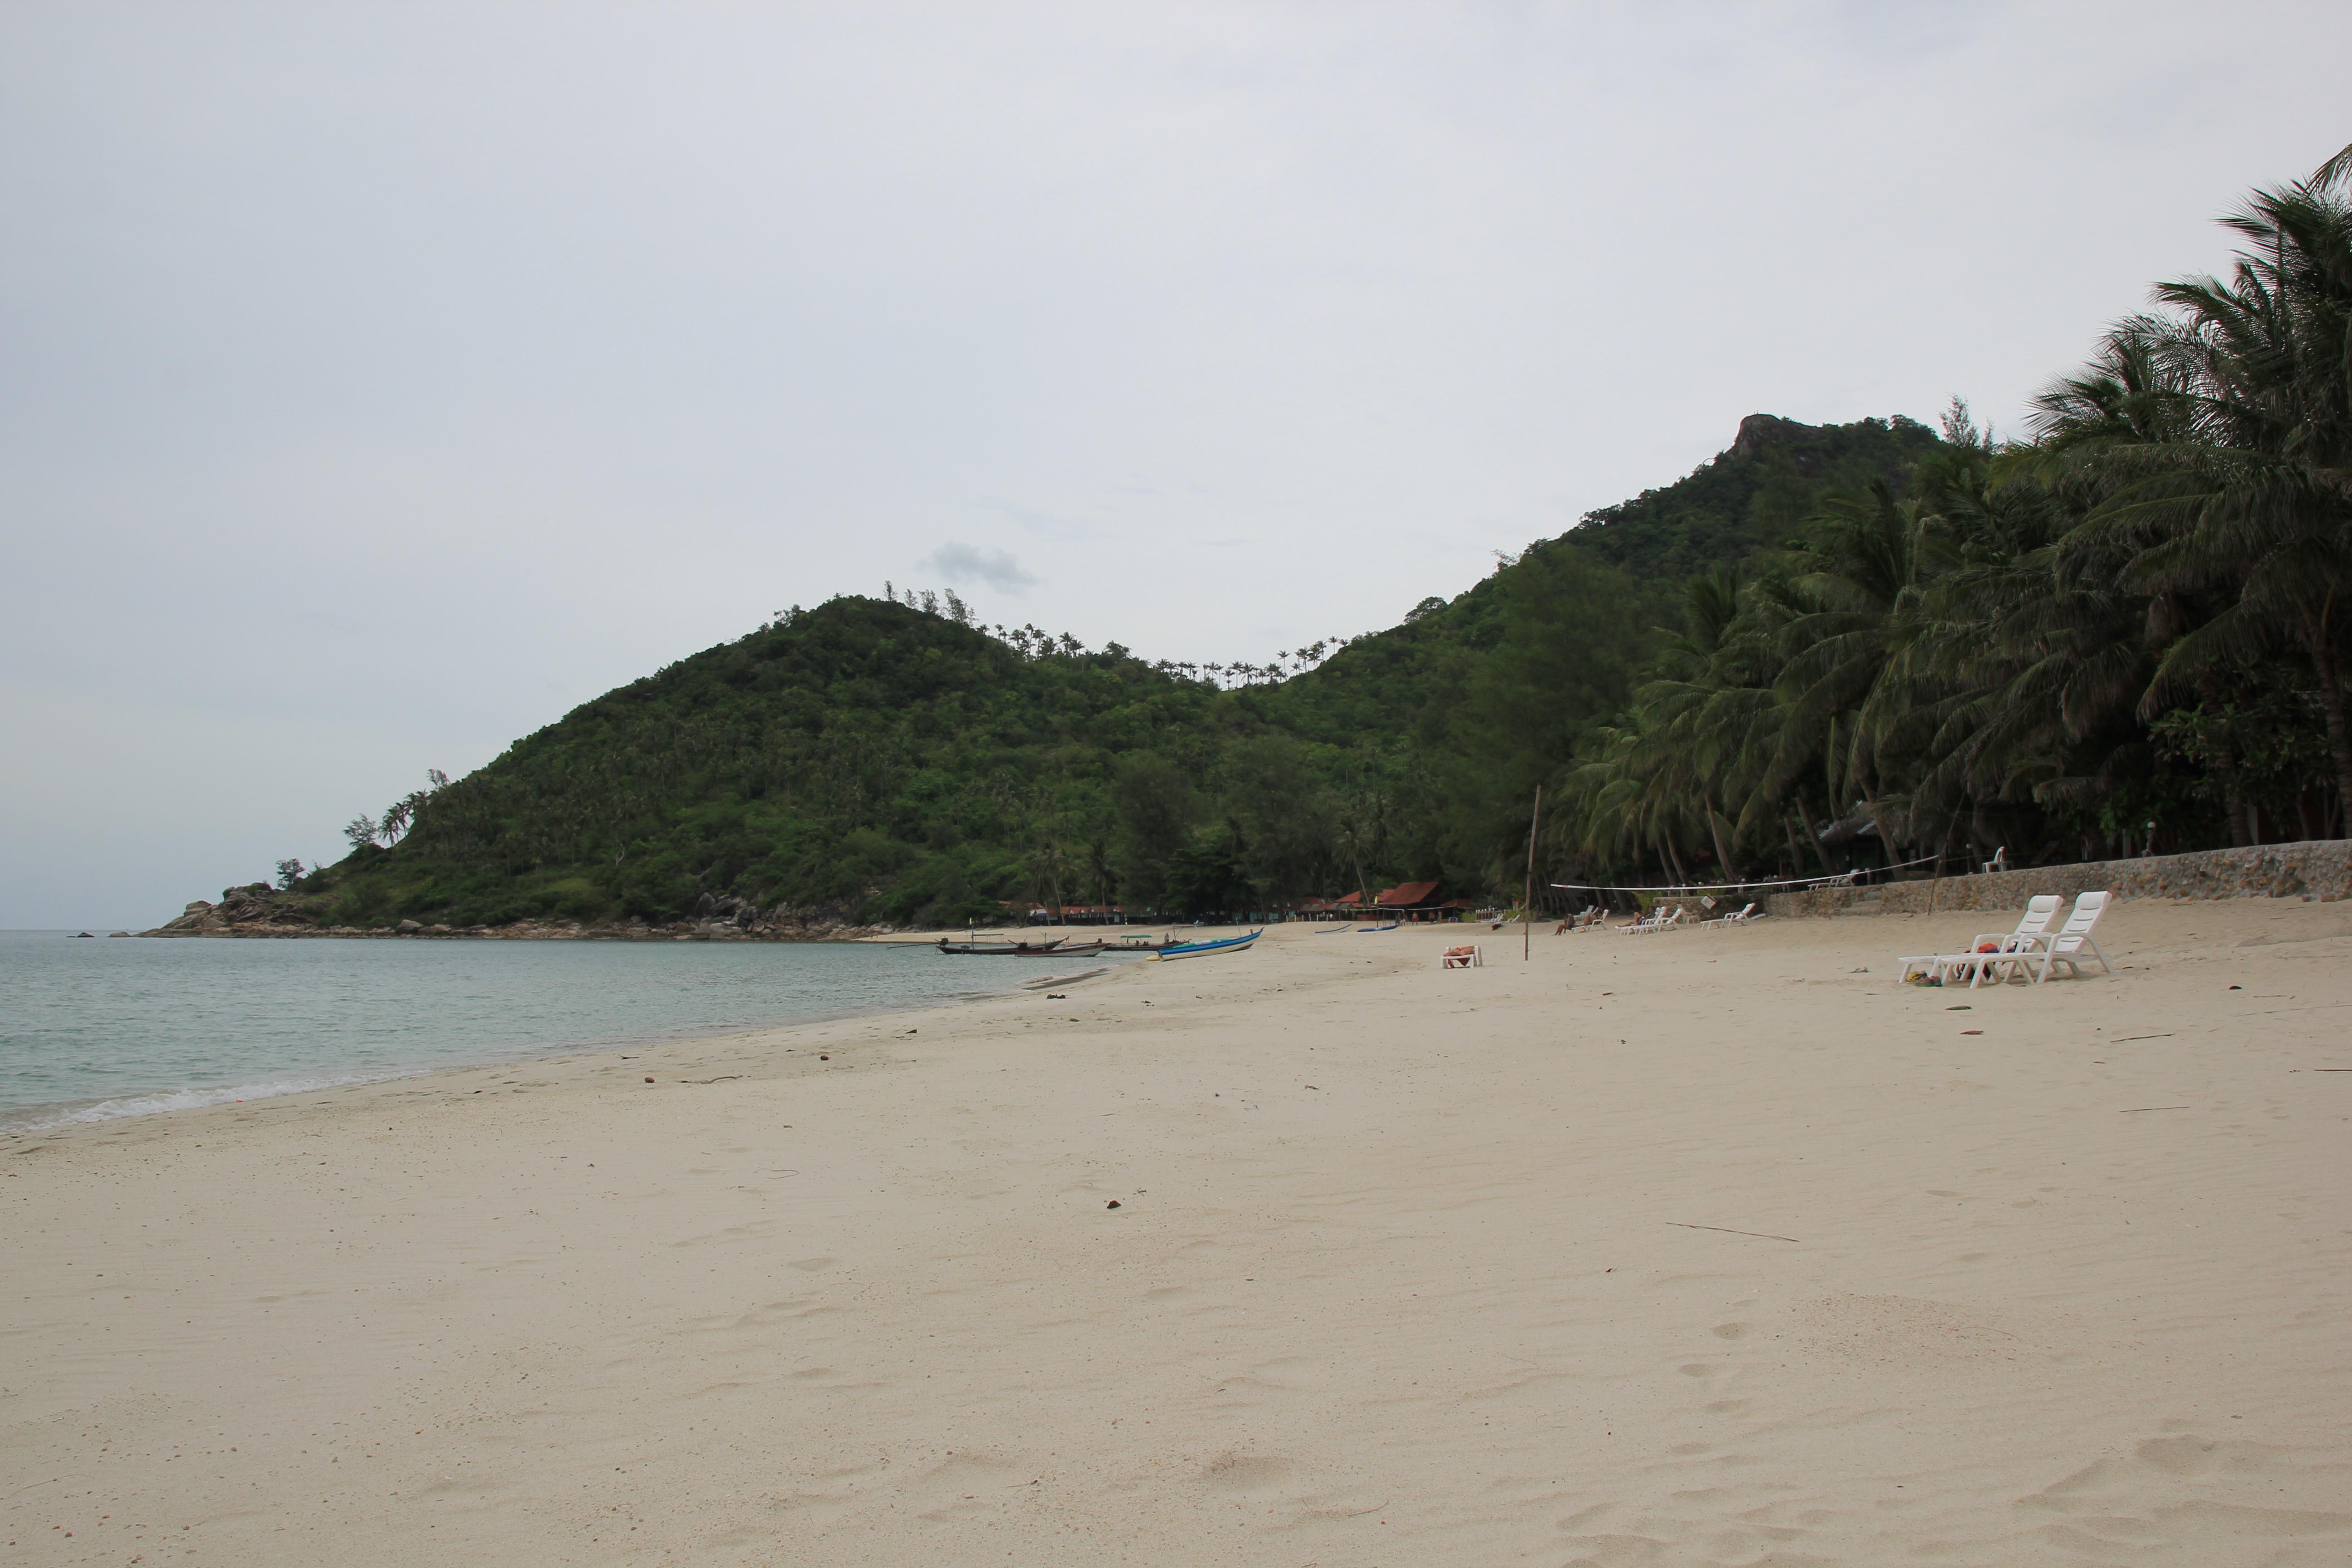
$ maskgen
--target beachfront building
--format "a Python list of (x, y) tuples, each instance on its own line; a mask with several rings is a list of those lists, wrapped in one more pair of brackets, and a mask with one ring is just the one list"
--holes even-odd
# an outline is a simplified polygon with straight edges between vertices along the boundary
[(1369, 898), (1360, 892), (1349, 892), (1335, 899), (1305, 900), (1290, 911), (1292, 918), (1309, 920), (1365, 920), (1416, 921), (1467, 919), (1474, 908), (1472, 900), (1459, 898), (1440, 899), (1440, 883), (1422, 880), (1385, 889)]
[[(1070, 904), (1059, 906), (1031, 904), (1024, 908), (1028, 924), (1128, 924), (1129, 915), (1124, 906), (1110, 904)], [(1008, 900), (1004, 905), (1009, 914), (1023, 910), (1024, 906)]]
[(1434, 880), (1410, 882), (1381, 890), (1374, 900), (1381, 917), (1410, 921), (1423, 921), (1464, 919), (1472, 908), (1470, 900), (1441, 898), (1441, 885)]
[(1437, 901), (1438, 884), (1434, 880), (1405, 883), (1381, 890), (1375, 900), (1380, 912), (1391, 918), (1404, 920), (1430, 919)]

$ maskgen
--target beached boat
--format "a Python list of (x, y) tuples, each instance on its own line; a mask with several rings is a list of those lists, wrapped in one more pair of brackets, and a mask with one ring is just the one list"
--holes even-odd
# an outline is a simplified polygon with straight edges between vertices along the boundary
[(1255, 931), (1241, 936), (1215, 941), (1163, 947), (1157, 952), (1156, 958), (1162, 960), (1192, 957), (1245, 949), (1262, 934), (1262, 931)]
[(980, 941), (953, 942), (942, 937), (938, 943), (938, 951), (943, 954), (1013, 956), (1031, 955), (1059, 955), (1066, 938), (1046, 942), (1030, 942), (1008, 941), (985, 942)]
[(1092, 955), (1106, 952), (1154, 952), (1169, 946), (1180, 945), (1171, 940), (1163, 941), (1148, 938), (1130, 938), (1117, 940), (1091, 939), (1083, 942), (1070, 942), (1056, 947), (1039, 947), (1027, 950), (1036, 955), (1063, 957)]

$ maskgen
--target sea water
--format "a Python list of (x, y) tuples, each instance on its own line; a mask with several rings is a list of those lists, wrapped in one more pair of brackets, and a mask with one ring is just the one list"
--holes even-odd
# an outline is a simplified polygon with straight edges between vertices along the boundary
[(530, 1056), (725, 1033), (860, 1013), (919, 1007), (1008, 990), (1054, 970), (1050, 960), (944, 956), (925, 944), (328, 939), (79, 939), (66, 931), (0, 931), (0, 1131), (204, 1106)]

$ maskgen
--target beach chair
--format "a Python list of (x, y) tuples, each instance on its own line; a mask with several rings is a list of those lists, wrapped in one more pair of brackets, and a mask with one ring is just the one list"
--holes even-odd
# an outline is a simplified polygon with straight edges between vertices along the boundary
[(2030, 900), (2024, 915), (2011, 932), (1984, 932), (1971, 938), (1969, 953), (1953, 955), (1943, 973), (1948, 984), (1961, 971), (1970, 972), (1969, 989), (1975, 989), (1991, 976), (1997, 961), (2036, 951), (2047, 938), (2063, 897), (2060, 895), (2039, 895)]
[(2038, 895), (2032, 898), (2015, 928), (2008, 932), (1979, 933), (1971, 939), (1967, 952), (1906, 956), (1901, 959), (1898, 984), (1907, 981), (1919, 973), (1934, 983), (1949, 984), (1963, 969), (1971, 971), (1971, 988), (1981, 983), (1990, 959), (2015, 953), (2042, 938), (2063, 900), (2059, 895)]
[(1704, 928), (1717, 928), (1737, 923), (1748, 923), (1758, 918), (1758, 904), (1751, 901), (1741, 910), (1710, 920), (1698, 922)]
[(2090, 935), (2112, 896), (2106, 890), (2085, 892), (2079, 897), (2063, 927), (2042, 941), (2008, 957), (2012, 968), (2031, 972), (2032, 983), (2038, 984), (2047, 978), (2053, 968), (2063, 963), (2074, 977), (2081, 977), (2080, 961), (2085, 952), (2097, 961), (2106, 974), (2115, 972)]
[(1685, 921), (1685, 914), (1682, 905), (1676, 904), (1670, 909), (1663, 905), (1654, 910), (1651, 919), (1619, 928), (1631, 934), (1654, 932), (1670, 929)]
[(1483, 952), (1477, 945), (1462, 945), (1445, 950), (1442, 956), (1442, 967), (1447, 970), (1483, 966)]

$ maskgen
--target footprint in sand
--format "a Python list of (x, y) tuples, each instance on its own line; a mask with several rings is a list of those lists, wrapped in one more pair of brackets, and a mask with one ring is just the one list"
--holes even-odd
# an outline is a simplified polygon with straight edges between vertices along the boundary
[(1247, 1492), (1265, 1489), (1280, 1484), (1295, 1468), (1294, 1462), (1279, 1457), (1244, 1455), (1230, 1451), (1204, 1467), (1201, 1479), (1218, 1490)]
[[(2063, 1522), (2032, 1528), (2030, 1534), (2067, 1543), (2094, 1530), (2103, 1538), (2162, 1539), (2177, 1546), (2203, 1550), (2203, 1561), (2252, 1561), (2244, 1549), (2252, 1543), (2352, 1535), (2352, 1514), (2341, 1510), (2341, 1467), (2331, 1452), (2179, 1434), (2139, 1441), (2128, 1455), (2098, 1459), (2016, 1502), (2027, 1514), (2059, 1515)], [(2315, 1556), (2289, 1557), (2273, 1551), (2261, 1559), (2265, 1562), (2321, 1561)]]

